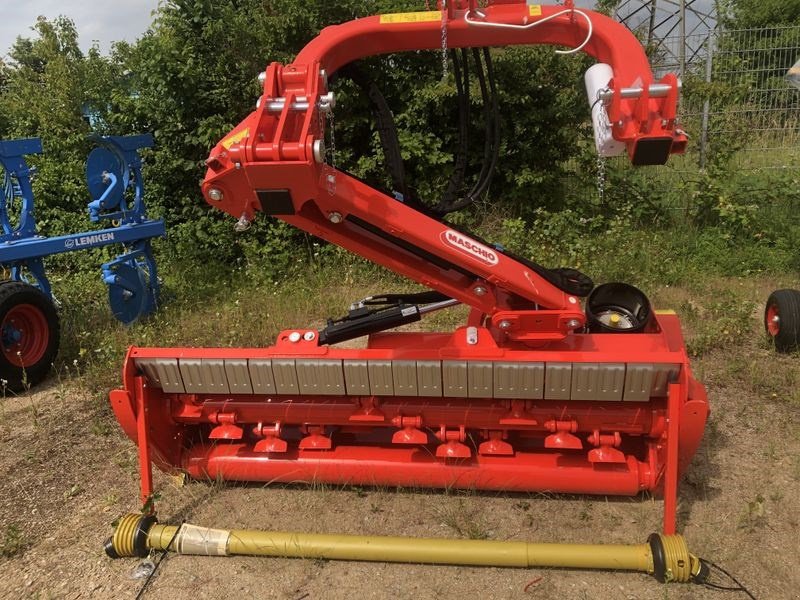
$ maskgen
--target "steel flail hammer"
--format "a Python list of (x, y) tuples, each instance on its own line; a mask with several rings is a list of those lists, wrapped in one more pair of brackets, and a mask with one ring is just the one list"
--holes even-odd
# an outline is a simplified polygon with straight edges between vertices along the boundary
[(210, 556), (266, 556), (271, 557), (496, 567), (539, 567), (634, 571), (653, 575), (660, 583), (679, 582), (705, 583), (709, 570), (705, 561), (690, 553), (682, 535), (651, 534), (645, 544), (571, 544), (531, 542), (346, 535), (207, 528), (189, 524), (173, 525), (160, 524), (154, 515), (128, 514), (118, 522), (115, 532), (105, 543), (105, 551), (110, 558), (146, 557), (150, 551), (172, 551), (179, 554)]

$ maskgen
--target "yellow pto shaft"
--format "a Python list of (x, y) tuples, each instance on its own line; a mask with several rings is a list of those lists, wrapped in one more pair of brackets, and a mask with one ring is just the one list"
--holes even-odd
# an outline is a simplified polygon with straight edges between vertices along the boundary
[(646, 543), (637, 545), (532, 543), (513, 541), (461, 540), (372, 536), (309, 534), (302, 533), (212, 529), (185, 524), (179, 526), (159, 524), (153, 516), (130, 514), (121, 519), (113, 535), (106, 543), (106, 553), (113, 558), (129, 556), (145, 556), (152, 550), (192, 555), (242, 555), (298, 558), (509, 567), (548, 567), (636, 571), (653, 575), (661, 582), (684, 582), (705, 580), (705, 564), (689, 552), (683, 536), (652, 534)]

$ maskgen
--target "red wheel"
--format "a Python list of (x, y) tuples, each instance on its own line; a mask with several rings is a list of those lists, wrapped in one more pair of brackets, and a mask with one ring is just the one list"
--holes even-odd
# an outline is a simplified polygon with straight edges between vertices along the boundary
[(800, 348), (800, 291), (791, 289), (782, 289), (772, 293), (767, 302), (764, 319), (766, 332), (774, 341), (776, 349), (781, 352), (788, 352)]
[(7, 312), (1, 326), (2, 330), (2, 350), (7, 360), (14, 365), (22, 368), (39, 362), (47, 349), (50, 335), (45, 317), (40, 309), (30, 304), (21, 304), (14, 307)]
[(57, 313), (49, 297), (33, 286), (19, 282), (9, 282), (0, 286), (0, 376), (5, 387), (15, 392), (37, 384), (46, 377), (58, 350), (60, 329)]

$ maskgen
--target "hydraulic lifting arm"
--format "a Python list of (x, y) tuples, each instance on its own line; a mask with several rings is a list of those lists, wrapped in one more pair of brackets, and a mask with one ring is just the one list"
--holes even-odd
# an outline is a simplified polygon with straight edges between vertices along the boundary
[(209, 203), (233, 215), (243, 227), (261, 210), (473, 307), (474, 323), (487, 326), (501, 345), (510, 341), (537, 343), (559, 340), (586, 325), (577, 295), (583, 295), (556, 273), (505, 253), (502, 249), (480, 241), (373, 188), (325, 163), (324, 116), (335, 108), (334, 94), (328, 90), (328, 77), (354, 60), (377, 54), (441, 48), (444, 27), (449, 48), (539, 44), (563, 46), (594, 56), (610, 74), (590, 101), (601, 105), (602, 119), (595, 119), (596, 136), (627, 152), (634, 164), (664, 163), (670, 153), (682, 153), (687, 139), (675, 122), (679, 83), (672, 73), (655, 83), (642, 46), (624, 26), (601, 14), (566, 6), (541, 6), (518, 2), (489, 2), (487, 8), (477, 8), (475, 2), (456, 1), (439, 11), (373, 16), (329, 27), (299, 53), (292, 65), (270, 64), (263, 76), (263, 92), (256, 109), (211, 151), (203, 192)]

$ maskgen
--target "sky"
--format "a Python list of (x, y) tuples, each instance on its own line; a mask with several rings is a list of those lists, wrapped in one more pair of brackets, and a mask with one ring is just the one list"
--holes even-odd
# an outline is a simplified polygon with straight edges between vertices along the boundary
[(103, 53), (110, 51), (111, 42), (120, 40), (133, 41), (148, 29), (152, 19), (151, 13), (156, 7), (159, 0), (26, 0), (0, 0), (0, 57), (6, 55), (18, 36), (33, 37), (31, 29), (40, 14), (51, 19), (61, 15), (67, 16), (75, 22), (79, 35), (81, 48), (86, 51), (97, 41)]

